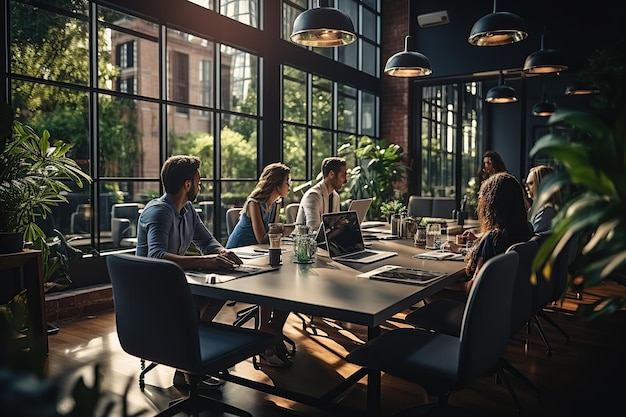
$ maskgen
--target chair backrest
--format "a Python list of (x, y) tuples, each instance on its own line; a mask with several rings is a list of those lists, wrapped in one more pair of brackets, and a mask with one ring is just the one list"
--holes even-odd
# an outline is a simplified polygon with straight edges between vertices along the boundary
[[(568, 268), (575, 255), (575, 252), (580, 235), (576, 235), (570, 239), (566, 245), (560, 252), (552, 265), (550, 277), (546, 277), (541, 274), (542, 270), (537, 271), (537, 282), (535, 286), (533, 298), (533, 309), (536, 314), (546, 306), (552, 303), (560, 300), (567, 288), (569, 276)], [(540, 248), (542, 244), (551, 234), (550, 231), (537, 234), (531, 239), (537, 241)]]
[(469, 382), (474, 380), (490, 369), (500, 358), (505, 351), (510, 337), (511, 300), (518, 264), (518, 255), (514, 250), (493, 257), (483, 264), (470, 291), (463, 316), (460, 336), (459, 369), (459, 375), (460, 382)]
[(407, 212), (409, 216), (418, 217), (432, 217), (432, 211), (433, 201), (432, 197), (424, 197), (415, 195), (411, 195), (408, 201)]
[(239, 220), (240, 215), (242, 208), (243, 207), (233, 207), (235, 208), (231, 208), (226, 211), (226, 223), (227, 233), (229, 237)]
[(441, 218), (452, 218), (452, 214), (453, 210), (456, 210), (456, 199), (448, 197), (434, 197), (432, 203), (432, 212), (431, 216)]
[(171, 261), (137, 256), (128, 254), (113, 254), (106, 257), (107, 266), (112, 286), (117, 331), (120, 343), (124, 351), (134, 356), (184, 370), (196, 369), (201, 365), (198, 326), (199, 317), (183, 270), (176, 264)]
[(285, 208), (285, 219), (286, 217), (285, 223), (290, 224), (295, 223), (299, 207), (299, 203), (290, 203), (292, 204), (288, 204)]
[(529, 241), (517, 243), (508, 248), (506, 252), (515, 251), (518, 255), (518, 265), (514, 288), (512, 297), (511, 328), (511, 335), (523, 328), (533, 315), (533, 286), (531, 282), (532, 263), (538, 251), (538, 243), (534, 239)]

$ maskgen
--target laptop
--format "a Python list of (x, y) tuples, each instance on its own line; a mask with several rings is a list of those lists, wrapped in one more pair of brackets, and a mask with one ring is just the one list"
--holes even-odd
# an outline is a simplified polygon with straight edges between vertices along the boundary
[(366, 249), (356, 210), (342, 212), (326, 213), (322, 215), (322, 224), (324, 229), (326, 245), (330, 258), (335, 261), (345, 261), (361, 263), (371, 263), (397, 255), (395, 252)]
[(366, 217), (366, 215), (372, 202), (372, 198), (366, 198), (364, 199), (360, 199), (352, 200), (349, 206), (348, 211), (355, 211), (357, 212), (359, 224), (362, 224)]
[[(348, 211), (356, 211), (357, 213), (359, 224), (362, 224), (366, 217), (366, 215), (372, 202), (372, 198), (366, 198), (364, 199), (360, 199), (352, 200), (349, 206)], [(325, 247), (326, 244), (324, 232), (323, 222), (322, 222), (317, 232), (316, 237), (316, 241), (320, 247)]]

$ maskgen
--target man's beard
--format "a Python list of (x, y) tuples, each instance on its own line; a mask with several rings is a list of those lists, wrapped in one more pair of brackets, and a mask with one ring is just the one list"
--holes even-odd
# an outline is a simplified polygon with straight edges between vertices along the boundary
[(198, 195), (199, 194), (194, 191), (196, 190), (190, 189), (187, 193), (188, 202), (189, 201), (194, 202), (196, 199)]

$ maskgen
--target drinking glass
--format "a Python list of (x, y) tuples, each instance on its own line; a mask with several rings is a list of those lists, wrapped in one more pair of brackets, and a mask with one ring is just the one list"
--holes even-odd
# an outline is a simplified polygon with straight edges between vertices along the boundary
[(432, 224), (427, 224), (426, 229), (426, 242), (425, 249), (439, 249), (441, 242), (441, 225), (437, 223), (430, 223)]

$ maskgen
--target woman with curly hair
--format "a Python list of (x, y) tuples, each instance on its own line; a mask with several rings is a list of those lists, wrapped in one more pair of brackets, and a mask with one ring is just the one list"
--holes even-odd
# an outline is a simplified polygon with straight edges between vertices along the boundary
[[(232, 248), (269, 242), (268, 233), (270, 223), (277, 222), (280, 208), (279, 201), (287, 196), (290, 190), (290, 168), (284, 164), (277, 162), (266, 166), (260, 176), (257, 185), (246, 200), (241, 211), (239, 220), (227, 241), (226, 248)], [(260, 329), (277, 335), (282, 335), (282, 329), (290, 313), (260, 306)], [(278, 367), (290, 366), (292, 363), (285, 345), (281, 340), (273, 349), (269, 349), (259, 355), (269, 366)], [(282, 234), (289, 234), (294, 228), (285, 226)]]
[[(465, 283), (465, 289), (468, 293), (481, 266), (489, 259), (498, 254), (504, 253), (511, 245), (529, 240), (532, 235), (532, 229), (527, 219), (527, 214), (524, 199), (524, 192), (518, 180), (512, 175), (506, 172), (496, 173), (485, 179), (480, 188), (479, 199), (477, 211), (480, 230), (478, 234), (478, 239), (466, 255), (466, 275), (471, 278)], [(470, 230), (464, 233), (471, 234)]]

